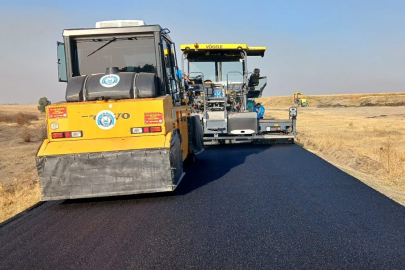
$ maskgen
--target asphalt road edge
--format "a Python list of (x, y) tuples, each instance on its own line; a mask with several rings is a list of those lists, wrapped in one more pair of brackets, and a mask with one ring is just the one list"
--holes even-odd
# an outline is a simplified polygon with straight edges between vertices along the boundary
[(350, 175), (366, 185), (399, 204), (405, 207), (405, 194), (401, 192), (397, 192), (393, 191), (378, 183), (381, 180), (362, 172), (360, 172), (348, 166), (346, 166), (334, 161), (329, 157), (321, 152), (311, 149), (304, 147), (302, 143), (295, 141), (294, 143), (304, 149), (319, 157), (333, 166), (346, 173)]
[(0, 224), (0, 229), (19, 218), (31, 211), (47, 202), (43, 201), (41, 201), (37, 203), (28, 208), (14, 216), (6, 220), (1, 223)]

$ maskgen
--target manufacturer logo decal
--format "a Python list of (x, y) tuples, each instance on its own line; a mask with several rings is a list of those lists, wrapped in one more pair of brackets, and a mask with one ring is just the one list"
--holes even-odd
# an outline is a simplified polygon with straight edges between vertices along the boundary
[(104, 87), (110, 88), (115, 86), (119, 83), (120, 79), (121, 78), (117, 75), (113, 74), (103, 76), (100, 80), (100, 84)]
[[(131, 117), (130, 113), (116, 113), (118, 114), (114, 114), (116, 120), (119, 120), (121, 117), (121, 119), (125, 119), (125, 120), (130, 118)], [(88, 118), (93, 118), (95, 120), (97, 115), (82, 115), (81, 117), (85, 118), (90, 117)]]
[(107, 110), (103, 110), (98, 113), (95, 118), (97, 126), (101, 129), (106, 130), (113, 128), (116, 122), (115, 115), (111, 111)]
[(222, 49), (223, 46), (218, 44), (210, 44), (206, 46), (208, 50), (209, 49)]

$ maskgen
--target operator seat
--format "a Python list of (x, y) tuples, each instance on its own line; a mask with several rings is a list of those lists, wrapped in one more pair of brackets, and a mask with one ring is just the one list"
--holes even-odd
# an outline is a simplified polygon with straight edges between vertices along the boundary
[(249, 87), (253, 87), (258, 86), (260, 77), (260, 69), (255, 68), (249, 79), (248, 86)]
[(208, 84), (208, 86), (206, 83), (205, 87), (207, 92), (206, 95), (207, 93), (207, 97), (212, 97), (213, 93), (213, 89), (212, 84)]
[(213, 85), (211, 80), (205, 80), (204, 82), (204, 86), (206, 90), (207, 94), (206, 92), (207, 97), (212, 97), (213, 93)]

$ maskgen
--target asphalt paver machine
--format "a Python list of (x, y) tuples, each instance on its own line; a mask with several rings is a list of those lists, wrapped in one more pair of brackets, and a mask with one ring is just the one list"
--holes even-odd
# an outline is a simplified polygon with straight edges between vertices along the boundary
[(85, 29), (71, 29), (62, 31), (64, 42), (57, 43), (58, 57), (59, 81), (66, 82), (66, 102), (46, 106), (47, 137), (43, 142), (37, 154), (36, 160), (41, 189), (41, 201), (54, 200), (172, 191), (176, 188), (184, 176), (183, 163), (187, 157), (200, 153), (203, 149), (203, 133), (199, 117), (191, 115), (190, 106), (182, 105), (180, 88), (175, 73), (176, 60), (174, 43), (169, 35), (169, 30), (157, 25), (145, 25), (144, 21), (125, 20), (98, 22), (95, 28)]
[(252, 47), (245, 44), (196, 44), (181, 44), (182, 56), (182, 69), (192, 82), (188, 88), (188, 102), (192, 107), (193, 113), (200, 116), (204, 132), (204, 141), (220, 143), (242, 141), (265, 142), (293, 142), (296, 134), (296, 126), (297, 108), (293, 107), (289, 109), (289, 119), (258, 119), (257, 114), (253, 110), (255, 99), (261, 97), (264, 89), (267, 84), (267, 77), (261, 76), (260, 70), (256, 68), (249, 72), (248, 67), (248, 58), (253, 57), (264, 56), (266, 47)]

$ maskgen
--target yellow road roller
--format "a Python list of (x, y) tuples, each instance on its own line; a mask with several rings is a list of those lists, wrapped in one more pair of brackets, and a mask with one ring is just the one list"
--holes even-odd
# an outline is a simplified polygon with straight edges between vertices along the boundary
[(70, 29), (62, 31), (64, 42), (57, 42), (59, 82), (66, 82), (65, 102), (53, 104), (46, 107), (47, 137), (38, 150), (36, 160), (41, 189), (41, 201), (162, 192), (175, 190), (184, 176), (183, 163), (186, 159), (203, 152), (203, 132), (199, 117), (191, 115), (190, 107), (182, 102), (183, 95), (175, 69), (177, 65), (174, 44), (169, 35), (169, 30), (157, 25), (146, 25), (143, 21), (135, 20), (97, 22), (95, 28), (85, 29)]

